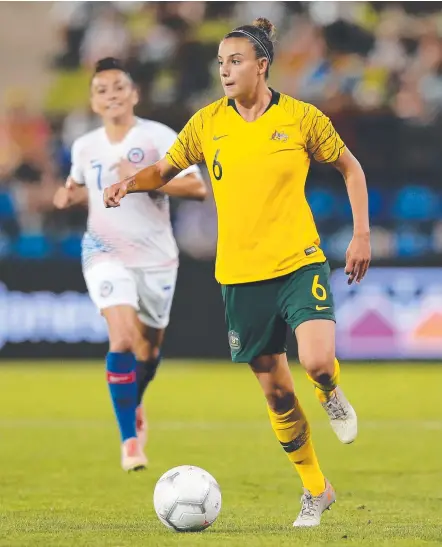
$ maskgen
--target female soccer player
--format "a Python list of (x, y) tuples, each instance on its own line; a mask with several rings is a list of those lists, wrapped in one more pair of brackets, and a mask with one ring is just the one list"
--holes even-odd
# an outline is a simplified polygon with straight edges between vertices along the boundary
[(196, 113), (187, 124), (165, 157), (154, 165), (105, 190), (106, 207), (118, 207), (124, 195), (161, 188), (183, 169), (205, 160), (210, 172), (218, 214), (218, 236), (216, 277), (222, 286), (228, 329), (228, 337), (233, 361), (249, 363), (259, 382), (267, 399), (270, 421), (277, 437), (300, 476), (304, 487), (301, 510), (293, 526), (317, 526), (323, 513), (335, 500), (335, 492), (322, 473), (312, 443), (309, 424), (296, 396), (286, 356), (286, 324), (297, 338), (300, 362), (315, 386), (317, 397), (329, 415), (332, 426), (342, 443), (351, 443), (357, 435), (356, 414), (339, 387), (339, 365), (335, 357), (335, 322), (332, 296), (329, 285), (329, 267), (319, 244), (319, 237), (303, 190), (311, 158), (333, 164), (344, 176), (353, 212), (354, 234), (346, 254), (346, 272), (350, 283), (362, 281), (370, 262), (368, 203), (365, 176), (359, 163), (345, 146), (328, 118), (313, 106), (274, 91), (267, 86), (266, 80), (273, 58), (272, 25), (267, 19), (259, 19), (254, 24), (239, 27), (225, 36), (220, 45), (218, 56), (221, 80), (226, 96)]
[(170, 223), (168, 195), (194, 199), (204, 199), (207, 191), (198, 168), (192, 167), (182, 172), (178, 180), (157, 192), (129, 198), (118, 211), (107, 211), (102, 207), (103, 189), (117, 181), (159, 160), (176, 140), (176, 133), (167, 126), (135, 117), (134, 108), (138, 101), (138, 93), (131, 78), (117, 59), (108, 58), (98, 61), (91, 85), (91, 106), (104, 122), (102, 127), (81, 137), (73, 144), (71, 173), (65, 187), (58, 190), (54, 198), (55, 205), (62, 210), (87, 199), (89, 207), (88, 225), (82, 246), (83, 272), (90, 296), (107, 321), (110, 344), (106, 360), (108, 384), (122, 439), (122, 468), (127, 471), (145, 468), (147, 461), (143, 449), (146, 436), (146, 424), (141, 403), (144, 391), (154, 376), (161, 358), (160, 350), (169, 316), (177, 276), (178, 254)]

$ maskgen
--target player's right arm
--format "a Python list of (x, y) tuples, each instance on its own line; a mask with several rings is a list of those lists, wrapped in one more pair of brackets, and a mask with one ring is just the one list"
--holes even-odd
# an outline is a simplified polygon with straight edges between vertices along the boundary
[(72, 146), (71, 157), (71, 170), (64, 187), (59, 188), (54, 195), (53, 202), (54, 206), (59, 209), (65, 209), (77, 205), (88, 205), (88, 191), (85, 185), (85, 181), (83, 169), (81, 165), (80, 158), (79, 144), (76, 140)]
[(202, 124), (202, 111), (198, 111), (190, 120), (178, 136), (175, 142), (167, 153), (166, 156), (156, 163), (117, 183), (105, 189), (103, 195), (105, 207), (118, 207), (122, 198), (128, 193), (147, 192), (160, 189), (181, 172), (192, 165), (199, 163), (203, 160), (203, 155), (201, 143), (203, 122)]
[(78, 205), (87, 206), (88, 202), (88, 189), (83, 185), (76, 183), (76, 181), (69, 176), (65, 184), (65, 186), (58, 188), (54, 196), (53, 201), (54, 206), (58, 209), (66, 209), (70, 207)]

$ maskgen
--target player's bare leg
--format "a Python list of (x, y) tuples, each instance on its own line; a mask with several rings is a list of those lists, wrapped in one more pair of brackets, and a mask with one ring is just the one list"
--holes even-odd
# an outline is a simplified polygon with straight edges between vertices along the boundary
[(141, 402), (136, 409), (136, 434), (142, 448), (146, 448), (148, 437), (148, 422), (145, 410)]
[(135, 353), (137, 360), (137, 395), (136, 426), (137, 436), (142, 447), (146, 446), (148, 434), (148, 424), (144, 407), (142, 401), (145, 391), (148, 386), (155, 377), (160, 358), (161, 347), (164, 339), (165, 329), (156, 329), (143, 324), (138, 319), (137, 326), (141, 336), (138, 340), (138, 344), (135, 349)]
[(136, 311), (131, 305), (118, 305), (103, 309), (102, 313), (106, 320), (108, 325), (110, 349), (107, 360), (108, 372), (107, 376), (112, 400), (122, 440), (121, 455), (121, 463), (123, 470), (128, 471), (144, 469), (147, 465), (147, 460), (136, 431), (137, 387), (135, 349), (141, 345), (142, 341), (140, 331), (137, 326), (138, 319)]
[(317, 319), (304, 322), (296, 328), (295, 333), (297, 339), (299, 359), (308, 376), (315, 386), (315, 394), (329, 417), (330, 423), (339, 440), (343, 443), (348, 444), (354, 441), (357, 435), (357, 416), (355, 411), (348, 401), (339, 385), (339, 364), (335, 357), (335, 324), (332, 320)]
[(299, 475), (302, 481), (304, 489), (301, 511), (294, 525), (310, 527), (319, 525), (322, 513), (335, 501), (334, 492), (322, 473), (312, 443), (309, 424), (295, 395), (293, 381), (287, 362), (286, 353), (261, 356), (252, 362), (251, 366), (262, 388), (267, 401), (270, 420), (276, 436)]

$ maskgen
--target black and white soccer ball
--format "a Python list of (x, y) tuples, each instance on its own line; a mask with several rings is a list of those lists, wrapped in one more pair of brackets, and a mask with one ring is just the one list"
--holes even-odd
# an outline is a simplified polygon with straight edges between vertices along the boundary
[(161, 476), (156, 485), (154, 492), (154, 506), (158, 517), (165, 526), (179, 532), (195, 532), (204, 530), (214, 523), (221, 510), (221, 492), (218, 484), (214, 477), (206, 471), (196, 466), (182, 465), (171, 469)]

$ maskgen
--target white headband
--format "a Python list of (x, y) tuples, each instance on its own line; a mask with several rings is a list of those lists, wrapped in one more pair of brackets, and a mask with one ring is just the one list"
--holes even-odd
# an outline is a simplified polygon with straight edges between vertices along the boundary
[(243, 30), (235, 30), (231, 32), (240, 33), (242, 33), (249, 37), (257, 43), (263, 50), (269, 62), (269, 64), (271, 64), (271, 60), (269, 52), (262, 41), (257, 37), (247, 31)]

